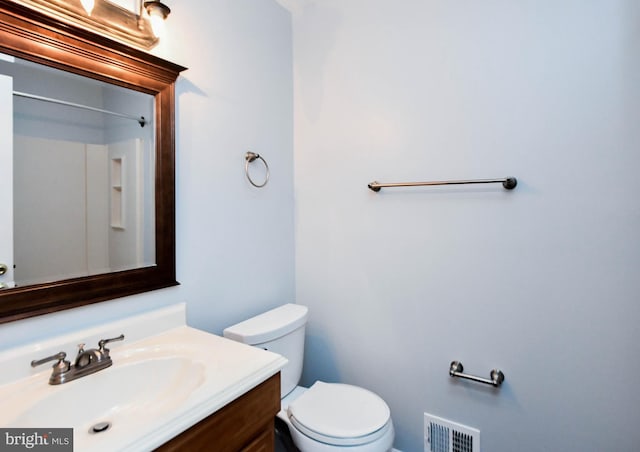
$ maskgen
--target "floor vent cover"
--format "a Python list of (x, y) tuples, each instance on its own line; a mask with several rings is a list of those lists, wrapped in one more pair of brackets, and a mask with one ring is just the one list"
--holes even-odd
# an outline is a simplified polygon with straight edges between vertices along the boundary
[(444, 419), (424, 412), (425, 452), (480, 452), (480, 431), (476, 429)]

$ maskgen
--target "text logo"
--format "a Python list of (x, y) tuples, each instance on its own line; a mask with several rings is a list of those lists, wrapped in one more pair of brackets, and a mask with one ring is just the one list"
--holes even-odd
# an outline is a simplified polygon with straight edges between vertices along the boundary
[(21, 451), (44, 452), (48, 451), (65, 452), (73, 452), (73, 428), (40, 428), (36, 429), (32, 428), (0, 428), (0, 452), (16, 452)]

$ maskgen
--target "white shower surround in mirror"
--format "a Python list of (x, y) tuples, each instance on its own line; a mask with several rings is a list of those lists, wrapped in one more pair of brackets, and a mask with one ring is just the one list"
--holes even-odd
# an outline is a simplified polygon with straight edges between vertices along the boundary
[[(13, 207), (14, 282), (20, 286), (155, 265), (154, 216), (154, 180), (155, 150), (153, 121), (142, 128), (136, 121), (15, 96), (13, 102), (14, 143), (13, 148)], [(12, 75), (14, 90), (107, 109), (153, 118), (153, 98), (145, 94), (110, 85), (16, 59), (15, 64), (0, 62), (0, 73)], [(3, 161), (11, 161), (7, 148), (0, 156)], [(119, 162), (118, 171), (114, 170), (114, 162)]]

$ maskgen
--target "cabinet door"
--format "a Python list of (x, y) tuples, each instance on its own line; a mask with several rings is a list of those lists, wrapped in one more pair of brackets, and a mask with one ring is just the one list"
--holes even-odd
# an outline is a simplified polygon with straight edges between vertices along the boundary
[(242, 452), (273, 452), (274, 448), (275, 439), (274, 430), (273, 426), (268, 424), (267, 428), (257, 437), (249, 444), (242, 449)]
[(280, 408), (280, 372), (240, 397), (161, 446), (154, 452), (181, 452), (185, 451), (196, 452), (274, 452), (274, 419)]
[(2, 186), (0, 193), (0, 271), (0, 289), (14, 286), (13, 269), (13, 78), (0, 74), (0, 179)]

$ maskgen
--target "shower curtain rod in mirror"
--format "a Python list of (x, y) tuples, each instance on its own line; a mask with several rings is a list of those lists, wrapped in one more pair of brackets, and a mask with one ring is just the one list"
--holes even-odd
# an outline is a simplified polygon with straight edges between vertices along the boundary
[(93, 111), (120, 117), (137, 121), (142, 128), (147, 124), (147, 120), (142, 116), (139, 117), (97, 108), (80, 104), (60, 100), (31, 94), (17, 91), (13, 91), (13, 95), (15, 96), (52, 103), (87, 110)]

